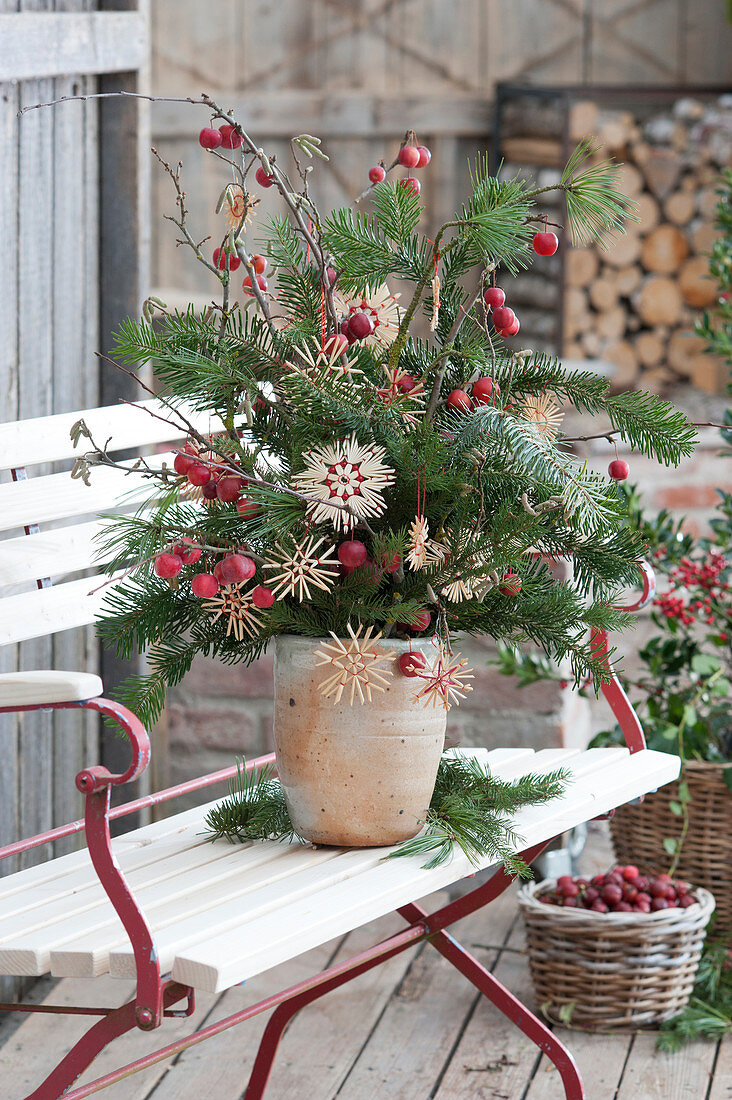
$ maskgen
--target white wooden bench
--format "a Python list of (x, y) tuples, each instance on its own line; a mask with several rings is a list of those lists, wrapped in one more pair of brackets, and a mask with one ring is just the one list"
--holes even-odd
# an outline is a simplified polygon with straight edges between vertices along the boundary
[[(471, 891), (428, 915), (416, 900), (473, 874), (477, 869), (459, 852), (446, 865), (425, 872), (416, 858), (384, 861), (385, 849), (318, 849), (295, 843), (211, 844), (202, 833), (206, 806), (151, 823), (109, 842), (109, 820), (231, 778), (234, 767), (109, 810), (111, 788), (132, 781), (146, 768), (151, 750), (145, 730), (130, 712), (103, 697), (100, 678), (78, 671), (32, 670), (0, 676), (0, 712), (82, 707), (114, 717), (130, 739), (133, 760), (123, 776), (89, 765), (76, 778), (85, 799), (85, 819), (0, 849), (0, 860), (84, 830), (88, 847), (0, 879), (0, 974), (137, 978), (136, 999), (116, 1010), (99, 1009), (100, 1018), (27, 1100), (77, 1100), (265, 1010), (273, 1008), (245, 1095), (250, 1100), (263, 1095), (283, 1028), (301, 1006), (426, 938), (550, 1056), (559, 1069), (568, 1099), (581, 1100), (585, 1092), (570, 1054), (543, 1025), (444, 930), (455, 921), (487, 904), (507, 887), (510, 878), (498, 867)], [(26, 467), (73, 458), (68, 429), (82, 414), (97, 438), (120, 450), (156, 445), (178, 445), (167, 425), (136, 408), (120, 406), (0, 426), (0, 467), (17, 479), (0, 486), (0, 589), (14, 589), (0, 601), (0, 644), (11, 644), (93, 622), (106, 590), (97, 591), (101, 578), (74, 576), (93, 567), (99, 510), (134, 508), (131, 480), (120, 470), (96, 468), (89, 488), (64, 472), (25, 480)], [(629, 748), (533, 751), (517, 748), (477, 750), (497, 775), (506, 778), (567, 766), (573, 777), (566, 794), (547, 806), (525, 809), (514, 822), (524, 856), (532, 860), (553, 837), (677, 778), (679, 758), (645, 749), (639, 723), (616, 681), (605, 691), (626, 732)], [(216, 993), (394, 910), (406, 919), (406, 929), (362, 954), (81, 1087), (71, 1086), (107, 1043), (131, 1029), (154, 1030), (181, 1000), (192, 1010), (195, 989)], [(18, 593), (17, 586), (38, 585)]]

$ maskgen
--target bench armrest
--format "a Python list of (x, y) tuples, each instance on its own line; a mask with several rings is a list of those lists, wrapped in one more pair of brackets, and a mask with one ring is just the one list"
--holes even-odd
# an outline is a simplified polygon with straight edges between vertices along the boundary
[(85, 701), (100, 696), (103, 690), (103, 684), (99, 677), (92, 674), (76, 672), (43, 670), (5, 673), (0, 675), (0, 710), (10, 709), (16, 707), (51, 705), (57, 703)]

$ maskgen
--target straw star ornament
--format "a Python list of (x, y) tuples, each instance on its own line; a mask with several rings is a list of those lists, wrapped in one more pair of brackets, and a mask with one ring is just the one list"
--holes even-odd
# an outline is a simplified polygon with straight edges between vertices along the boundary
[(525, 399), (520, 410), (522, 418), (532, 423), (539, 433), (549, 440), (555, 438), (561, 426), (564, 415), (559, 406), (548, 394), (542, 394), (538, 396), (530, 396)]
[(371, 638), (373, 627), (369, 626), (361, 638), (362, 624), (355, 633), (350, 623), (347, 627), (351, 640), (343, 640), (331, 631), (332, 643), (325, 643), (322, 648), (315, 651), (315, 655), (320, 658), (316, 665), (330, 665), (334, 671), (319, 684), (319, 689), (325, 698), (332, 697), (334, 705), (338, 703), (350, 687), (349, 702), (352, 706), (357, 695), (361, 704), (372, 701), (372, 691), (383, 692), (393, 673), (391, 669), (376, 667), (397, 655), (394, 650), (379, 650), (377, 644), (382, 636), (381, 631)]
[(301, 362), (289, 362), (288, 365), (295, 374), (305, 374), (312, 382), (317, 382), (329, 377), (339, 380), (351, 377), (356, 374), (364, 374), (361, 370), (355, 366), (355, 361), (347, 358), (344, 363), (340, 345), (334, 342), (330, 353), (317, 338), (313, 337), (309, 342), (300, 347), (294, 349)]
[(361, 341), (365, 346), (376, 345), (389, 348), (397, 336), (401, 319), (401, 312), (398, 304), (399, 294), (393, 295), (386, 284), (382, 284), (365, 297), (354, 298), (337, 290), (333, 296), (336, 313), (340, 316), (348, 313), (355, 309), (370, 312), (375, 322), (374, 331)]
[(245, 592), (240, 584), (223, 587), (218, 594), (202, 604), (204, 609), (213, 612), (214, 621), (222, 617), (227, 623), (226, 636), (233, 634), (237, 641), (241, 642), (245, 640), (245, 634), (254, 639), (265, 622), (253, 603), (251, 592)]
[(417, 515), (411, 525), (408, 534), (408, 548), (407, 561), (411, 568), (416, 571), (439, 563), (445, 559), (447, 549), (439, 542), (429, 538), (429, 527), (426, 518), (422, 515)]
[(311, 599), (311, 587), (327, 591), (339, 574), (339, 561), (332, 556), (333, 548), (329, 547), (325, 552), (317, 553), (325, 539), (316, 540), (311, 536), (296, 544), (291, 552), (286, 550), (280, 551), (277, 561), (264, 563), (264, 570), (279, 570), (271, 578), (272, 589), (276, 594), (297, 595), (298, 600)]
[[(393, 469), (383, 462), (385, 449), (375, 444), (361, 445), (354, 436), (308, 451), (304, 456), (306, 468), (293, 478), (294, 488), (314, 502), (308, 512), (315, 523), (330, 521), (337, 530), (349, 531), (359, 519), (378, 516), (384, 511), (383, 489), (395, 479)], [(334, 507), (325, 502), (348, 506), (348, 510), (342, 507)]]
[(461, 658), (459, 653), (452, 655), (448, 654), (440, 647), (438, 659), (432, 668), (427, 668), (417, 673), (424, 682), (424, 686), (411, 697), (416, 701), (421, 701), (424, 706), (442, 706), (447, 711), (473, 689), (465, 681), (473, 678), (472, 671), (468, 666), (467, 660)]

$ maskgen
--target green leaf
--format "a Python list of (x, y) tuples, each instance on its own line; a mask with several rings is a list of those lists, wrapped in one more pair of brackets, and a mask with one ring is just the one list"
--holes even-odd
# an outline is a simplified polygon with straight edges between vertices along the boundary
[(665, 838), (663, 841), (663, 846), (666, 853), (670, 855), (674, 855), (677, 850), (678, 846), (678, 841), (673, 838)]
[(686, 704), (683, 709), (682, 721), (685, 727), (690, 727), (694, 726), (697, 720), (697, 712), (695, 707), (689, 704)]
[(561, 1022), (566, 1025), (570, 1025), (576, 1005), (576, 1002), (570, 1001), (561, 1006), (558, 1011), (558, 1017)]
[(732, 767), (723, 769), (722, 774), (724, 782), (728, 789), (732, 792)]
[(710, 676), (720, 668), (720, 663), (719, 659), (712, 655), (700, 653), (694, 655), (691, 660), (691, 666), (693, 671), (703, 677)]
[(679, 782), (678, 795), (679, 801), (684, 804), (690, 803), (691, 799), (688, 783), (684, 781)]
[(683, 808), (680, 802), (674, 801), (669, 801), (669, 808), (674, 816), (683, 816)]

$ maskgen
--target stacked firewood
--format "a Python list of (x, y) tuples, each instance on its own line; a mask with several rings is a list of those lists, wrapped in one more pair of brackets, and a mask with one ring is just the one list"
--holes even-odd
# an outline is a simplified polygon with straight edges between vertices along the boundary
[[(700, 311), (714, 303), (718, 292), (708, 270), (708, 254), (718, 233), (714, 224), (717, 185), (722, 170), (732, 164), (732, 96), (708, 102), (686, 98), (640, 122), (629, 110), (602, 110), (593, 102), (577, 101), (563, 121), (571, 143), (583, 133), (593, 133), (602, 145), (601, 157), (609, 153), (622, 163), (622, 189), (638, 203), (638, 219), (604, 251), (594, 248), (571, 248), (565, 256), (562, 354), (567, 358), (604, 360), (614, 365), (614, 385), (623, 389), (633, 385), (643, 373), (643, 387), (660, 390), (681, 377), (710, 392), (718, 391), (723, 380), (722, 365), (703, 352), (703, 341), (689, 334)], [(547, 170), (560, 163), (567, 143), (556, 131), (559, 108), (548, 103), (533, 106), (541, 114), (542, 136), (532, 135), (525, 107), (510, 104), (517, 114), (521, 111), (523, 136), (509, 138), (501, 144), (505, 162), (544, 164)]]

